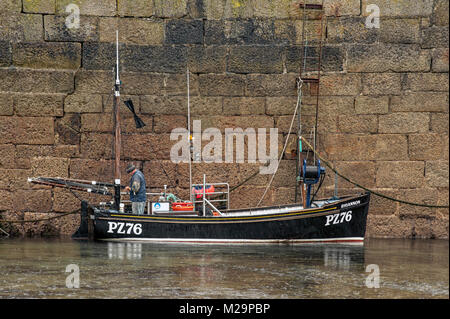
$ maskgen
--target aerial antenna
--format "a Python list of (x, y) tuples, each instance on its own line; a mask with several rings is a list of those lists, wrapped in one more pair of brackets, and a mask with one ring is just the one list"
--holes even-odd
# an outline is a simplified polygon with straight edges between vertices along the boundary
[(114, 121), (114, 177), (115, 191), (114, 196), (115, 208), (119, 211), (120, 203), (120, 192), (121, 178), (120, 165), (121, 143), (120, 116), (119, 106), (120, 98), (120, 89), (119, 66), (119, 35), (117, 29), (116, 34), (116, 78), (114, 86), (114, 97), (113, 101)]
[(115, 86), (116, 84), (115, 91), (116, 95), (114, 96), (120, 96), (120, 88), (119, 67), (119, 45), (118, 34), (118, 30), (116, 30), (116, 77)]
[(191, 136), (190, 115), (190, 77), (189, 70), (187, 67), (187, 98), (188, 118), (188, 133), (189, 157), (188, 161), (189, 165), (189, 188), (190, 200), (193, 201), (192, 194), (192, 174), (191, 153)]

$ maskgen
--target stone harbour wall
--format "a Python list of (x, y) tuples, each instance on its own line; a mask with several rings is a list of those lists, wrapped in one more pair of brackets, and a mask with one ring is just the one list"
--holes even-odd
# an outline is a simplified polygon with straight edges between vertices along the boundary
[[(131, 98), (146, 127), (137, 131), (131, 114), (122, 103), (123, 167), (131, 160), (141, 167), (151, 188), (160, 191), (165, 184), (177, 196), (187, 196), (189, 182), (187, 165), (173, 163), (170, 158), (172, 128), (187, 127), (186, 68), (190, 69), (191, 119), (202, 121), (202, 128), (278, 128), (278, 148), (282, 150), (296, 103), (296, 81), (301, 63), (302, 15), (296, 0), (0, 0), (0, 203), (1, 219), (32, 220), (72, 211), (79, 207), (79, 201), (67, 190), (29, 184), (26, 178), (34, 176), (53, 176), (112, 181), (112, 102), (113, 68), (115, 61), (115, 30), (119, 30), (121, 62), (122, 99)], [(434, 205), (449, 205), (449, 100), (449, 0), (325, 0), (324, 37), (318, 125), (318, 151), (344, 175), (373, 190), (403, 200)], [(367, 233), (368, 237), (448, 238), (449, 210), (411, 206), (373, 196), (368, 219)], [(231, 186), (237, 185), (258, 170), (261, 164), (243, 163), (201, 163), (193, 165), (194, 182), (201, 182), (203, 172), (210, 182), (229, 182)], [(0, 223), (2, 228), (17, 236), (71, 234), (77, 227), (80, 216), (70, 215), (46, 222), (19, 224)], [(262, 204), (293, 203), (295, 187), (295, 160), (286, 157), (282, 160), (277, 174)], [(231, 194), (232, 207), (249, 207), (257, 203), (270, 179), (270, 175), (258, 175)], [(306, 132), (313, 122), (314, 100), (309, 87), (305, 85), (302, 112)], [(380, 9), (379, 28), (367, 28), (366, 21), (371, 12), (366, 10), (373, 3)], [(66, 22), (74, 12), (66, 10), (72, 3), (80, 10), (79, 27), (68, 28)], [(329, 170), (320, 195), (332, 195), (334, 190), (334, 174)], [(340, 195), (359, 189), (339, 178)], [(94, 195), (80, 194), (84, 199), (105, 200)], [(295, 137), (291, 136), (287, 151), (295, 148)]]

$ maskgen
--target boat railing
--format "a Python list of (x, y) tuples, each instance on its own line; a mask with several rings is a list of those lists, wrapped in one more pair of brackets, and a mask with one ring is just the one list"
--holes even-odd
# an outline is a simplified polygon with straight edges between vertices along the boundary
[[(202, 184), (192, 184), (192, 188), (198, 186), (202, 187), (203, 193), (197, 194), (202, 196), (200, 200), (191, 199), (194, 205), (202, 203), (203, 207), (203, 213), (205, 215), (206, 205), (208, 205), (215, 211), (222, 215), (222, 212), (216, 207), (211, 203), (225, 203), (225, 209), (228, 210), (230, 206), (229, 205), (229, 196), (230, 188), (228, 183), (206, 183), (206, 175), (204, 175), (203, 182)], [(206, 192), (206, 186), (214, 186), (214, 192)], [(216, 188), (223, 189), (223, 191), (216, 191)], [(219, 195), (217, 197), (210, 198), (215, 195)], [(196, 196), (194, 193), (192, 196)]]
[[(206, 176), (204, 176), (204, 184), (192, 184), (192, 187), (200, 186), (203, 190), (203, 193), (197, 194), (192, 194), (191, 202), (193, 203), (194, 207), (198, 204), (203, 204), (203, 211), (205, 213), (206, 205), (210, 206), (212, 209), (222, 215), (222, 212), (215, 206), (219, 206), (223, 211), (223, 203), (226, 211), (230, 208), (229, 199), (230, 188), (229, 183), (206, 183)], [(146, 193), (147, 197), (146, 204), (147, 208), (147, 212), (151, 213), (151, 205), (154, 200), (152, 200), (152, 197), (165, 197), (167, 193), (163, 192), (157, 193), (150, 192)], [(121, 192), (121, 203), (127, 204), (131, 203), (131, 199), (126, 199), (129, 194), (128, 192)], [(214, 186), (214, 192), (206, 192), (206, 186), (210, 186)], [(201, 195), (201, 199), (196, 200), (194, 196)]]

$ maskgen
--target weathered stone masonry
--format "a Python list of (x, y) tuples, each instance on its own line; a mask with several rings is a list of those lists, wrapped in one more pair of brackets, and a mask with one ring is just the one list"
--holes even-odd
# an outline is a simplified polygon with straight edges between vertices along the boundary
[[(0, 208), (5, 219), (33, 219), (42, 217), (44, 212), (69, 212), (79, 207), (79, 202), (67, 190), (28, 185), (26, 177), (39, 175), (108, 180), (112, 178), (112, 121), (111, 116), (115, 29), (120, 31), (123, 98), (131, 97), (147, 126), (141, 131), (136, 130), (131, 116), (123, 105), (123, 159), (135, 161), (142, 166), (151, 187), (159, 189), (165, 184), (182, 197), (188, 193), (187, 165), (172, 163), (168, 157), (172, 143), (168, 138), (173, 127), (186, 127), (186, 67), (191, 70), (192, 119), (202, 119), (202, 128), (251, 127), (278, 127), (280, 150), (286, 136), (296, 99), (295, 81), (300, 65), (301, 33), (301, 15), (293, 0), (0, 0)], [(325, 0), (327, 20), (325, 33), (319, 121), (319, 149), (343, 174), (372, 189), (400, 199), (431, 204), (448, 205), (449, 188), (448, 133), (449, 2), (445, 0)], [(431, 209), (409, 206), (373, 197), (368, 223), (368, 237), (405, 237), (448, 238), (448, 209)], [(199, 181), (204, 171), (210, 181), (228, 181), (234, 186), (257, 170), (260, 164), (203, 164), (194, 164), (194, 180)], [(295, 161), (284, 159), (264, 203), (292, 202), (294, 197)], [(71, 216), (45, 223), (5, 226), (12, 233), (25, 235), (71, 233), (78, 222), (78, 217)], [(260, 175), (232, 194), (233, 207), (256, 205), (270, 176)], [(79, 29), (69, 29), (65, 26), (66, 6), (71, 3), (78, 4), (81, 13)], [(380, 29), (365, 27), (368, 4), (378, 4), (381, 14)], [(306, 89), (302, 117), (311, 125), (314, 112)], [(327, 177), (322, 194), (333, 192), (334, 175)], [(352, 190), (352, 185), (339, 180), (342, 193)]]

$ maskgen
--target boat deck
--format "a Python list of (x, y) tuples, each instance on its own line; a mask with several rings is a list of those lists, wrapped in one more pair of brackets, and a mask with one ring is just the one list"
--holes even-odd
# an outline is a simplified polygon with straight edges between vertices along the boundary
[[(321, 200), (314, 201), (311, 208), (304, 209), (303, 205), (295, 204), (272, 206), (253, 208), (231, 209), (225, 210), (221, 210), (220, 213), (217, 213), (213, 216), (206, 216), (208, 217), (217, 218), (230, 217), (253, 216), (261, 216), (275, 214), (281, 214), (286, 213), (303, 211), (316, 210), (319, 208), (342, 201), (349, 198), (341, 198), (337, 199), (333, 199)], [(147, 210), (143, 216), (175, 217), (192, 216), (200, 216), (198, 211), (164, 211), (154, 212), (148, 215)], [(134, 215), (130, 210), (126, 209), (126, 215)]]

